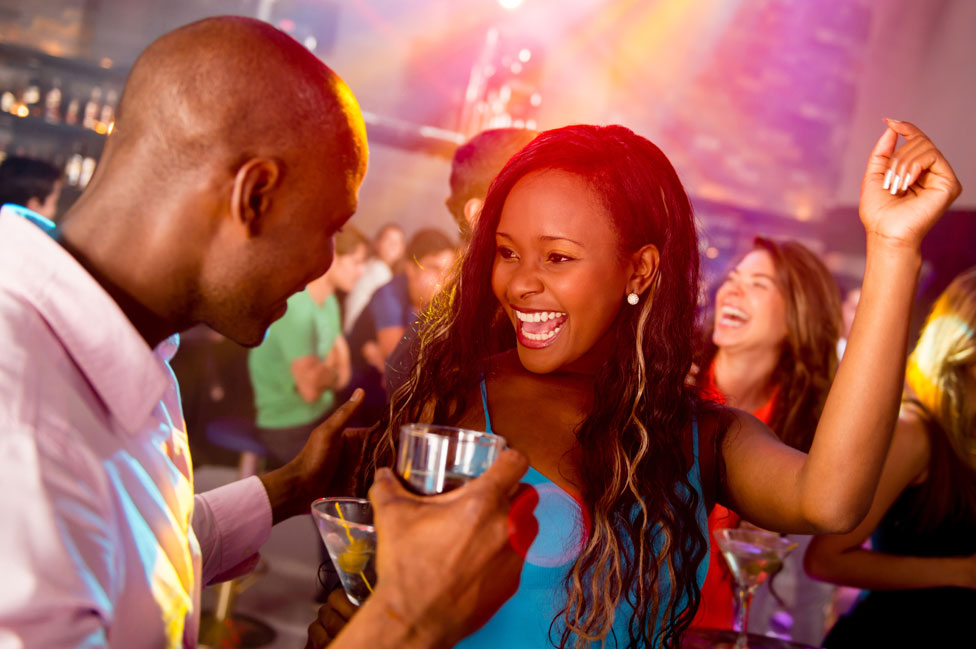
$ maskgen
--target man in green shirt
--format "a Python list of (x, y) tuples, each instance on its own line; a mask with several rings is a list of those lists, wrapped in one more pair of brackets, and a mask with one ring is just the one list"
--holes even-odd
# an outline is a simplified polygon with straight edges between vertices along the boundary
[(354, 228), (347, 226), (335, 238), (335, 255), (333, 264), (325, 274), (313, 281), (302, 291), (288, 298), (286, 314), (270, 326), (263, 343), (249, 352), (248, 365), (255, 396), (258, 435), (270, 451), (272, 464), (283, 464), (298, 454), (312, 430), (328, 416), (335, 404), (335, 391), (348, 385), (350, 374), (349, 348), (342, 334), (340, 310), (335, 290), (348, 291), (363, 272), (369, 241)]

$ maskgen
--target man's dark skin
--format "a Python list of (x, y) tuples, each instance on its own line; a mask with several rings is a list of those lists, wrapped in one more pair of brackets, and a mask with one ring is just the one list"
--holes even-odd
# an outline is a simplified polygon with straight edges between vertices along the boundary
[[(288, 297), (325, 272), (332, 262), (332, 235), (353, 215), (367, 160), (366, 130), (355, 98), (341, 79), (293, 39), (265, 23), (235, 16), (200, 21), (165, 35), (148, 47), (133, 66), (119, 108), (115, 129), (107, 142), (97, 173), (56, 234), (59, 241), (107, 291), (150, 347), (200, 322), (245, 346), (259, 344), (269, 324), (284, 313)], [(528, 465), (522, 456), (508, 451), (486, 477), (443, 497), (423, 499), (407, 494), (386, 469), (379, 472), (372, 493), (379, 536), (377, 590), (337, 641), (337, 647), (448, 647), (485, 621), (515, 589), (522, 561), (508, 544), (510, 498)], [(326, 492), (338, 465), (340, 429), (363, 396), (359, 392), (313, 433), (297, 459), (261, 477), (271, 503), (274, 523), (307, 511), (310, 501)]]

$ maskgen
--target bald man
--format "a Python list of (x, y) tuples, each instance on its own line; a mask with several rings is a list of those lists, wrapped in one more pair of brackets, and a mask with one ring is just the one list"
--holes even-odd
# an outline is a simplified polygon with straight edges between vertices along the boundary
[[(359, 393), (313, 434), (299, 456), (281, 469), (194, 497), (192, 469), (177, 387), (167, 363), (176, 350), (177, 332), (201, 322), (244, 345), (259, 344), (269, 324), (285, 312), (288, 297), (325, 272), (332, 260), (332, 235), (354, 213), (367, 159), (364, 124), (352, 93), (333, 72), (286, 35), (257, 20), (224, 17), (197, 22), (162, 37), (147, 48), (132, 68), (98, 171), (59, 228), (18, 207), (0, 211), (0, 516), (5, 528), (0, 538), (0, 647), (194, 647), (197, 636), (201, 587), (250, 569), (273, 523), (307, 510), (311, 499), (327, 493), (339, 456), (338, 432), (361, 398)], [(379, 535), (379, 585), (334, 647), (446, 647), (480, 624), (514, 591), (521, 560), (508, 546), (510, 497), (526, 465), (522, 457), (510, 452), (482, 479), (443, 497), (421, 499), (407, 494), (385, 470), (372, 489)]]

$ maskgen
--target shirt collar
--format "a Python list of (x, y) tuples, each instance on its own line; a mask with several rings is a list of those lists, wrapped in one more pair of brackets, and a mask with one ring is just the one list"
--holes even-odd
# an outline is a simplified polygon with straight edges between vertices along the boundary
[(170, 373), (165, 364), (175, 352), (179, 337), (171, 337), (152, 350), (115, 302), (84, 268), (51, 237), (53, 226), (46, 226), (44, 217), (18, 206), (6, 205), (0, 210), (0, 245), (5, 250), (0, 261), (9, 289), (20, 293), (43, 318), (124, 430), (130, 434), (138, 433), (170, 383)]

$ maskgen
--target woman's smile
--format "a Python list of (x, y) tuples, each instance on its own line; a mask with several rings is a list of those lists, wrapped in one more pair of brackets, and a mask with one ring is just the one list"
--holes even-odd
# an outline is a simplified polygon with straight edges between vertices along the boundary
[(555, 342), (568, 319), (568, 314), (558, 311), (545, 311), (511, 308), (515, 317), (516, 333), (520, 345), (532, 349), (539, 349), (547, 347)]

